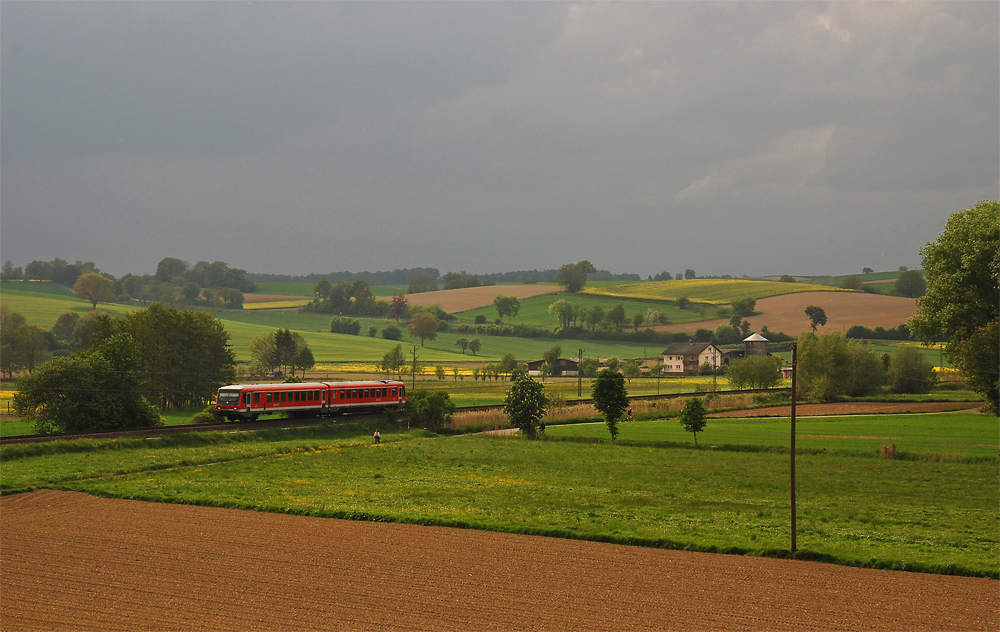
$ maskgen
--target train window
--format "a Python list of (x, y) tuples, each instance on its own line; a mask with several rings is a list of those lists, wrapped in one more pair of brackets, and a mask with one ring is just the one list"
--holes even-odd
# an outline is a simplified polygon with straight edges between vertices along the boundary
[(287, 395), (286, 392), (282, 391), (280, 394), (280, 400), (282, 403), (286, 402)]
[(365, 399), (369, 398), (369, 389), (364, 389), (363, 396)]
[(260, 402), (260, 393), (254, 393), (253, 396), (253, 403), (255, 404), (259, 404)]
[(268, 403), (272, 403), (272, 394), (271, 392), (267, 392), (266, 395), (266, 402)]
[(397, 390), (396, 388), (392, 388), (392, 397), (396, 397), (397, 395)]

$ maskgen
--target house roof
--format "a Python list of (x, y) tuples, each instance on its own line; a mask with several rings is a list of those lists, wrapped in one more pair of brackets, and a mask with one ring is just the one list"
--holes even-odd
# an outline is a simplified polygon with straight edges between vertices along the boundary
[(660, 354), (662, 355), (696, 355), (701, 353), (706, 349), (713, 346), (712, 343), (674, 343)]
[[(563, 367), (576, 368), (579, 363), (576, 359), (560, 358), (556, 361), (558, 366)], [(536, 369), (546, 361), (543, 360), (535, 360), (526, 362), (526, 365), (532, 370)]]
[(768, 342), (768, 340), (759, 334), (755, 333), (750, 336), (744, 339), (744, 342), (758, 342), (762, 341), (764, 342)]

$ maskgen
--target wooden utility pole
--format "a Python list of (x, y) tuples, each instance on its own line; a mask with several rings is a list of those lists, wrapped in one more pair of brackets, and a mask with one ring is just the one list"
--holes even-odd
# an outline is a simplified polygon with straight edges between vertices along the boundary
[(582, 358), (583, 350), (582, 348), (578, 350), (578, 397), (582, 397)]
[(793, 342), (791, 347), (792, 353), (792, 382), (791, 407), (790, 464), (791, 483), (790, 488), (791, 522), (791, 552), (793, 553), (797, 551), (796, 498), (796, 468), (795, 464), (796, 446), (796, 402), (797, 392), (796, 388), (797, 370), (797, 343)]

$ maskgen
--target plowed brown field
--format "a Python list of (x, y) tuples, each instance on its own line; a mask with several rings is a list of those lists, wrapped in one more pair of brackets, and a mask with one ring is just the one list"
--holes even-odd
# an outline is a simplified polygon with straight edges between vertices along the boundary
[(859, 569), (807, 562), (657, 550), (596, 543), (443, 528), (347, 521), (96, 498), (80, 493), (41, 491), (0, 499), (0, 626), (4, 630), (621, 630), (639, 629), (950, 630), (1000, 629), (1000, 583), (993, 580)]
[(491, 305), (494, 299), (498, 295), (514, 296), (520, 299), (559, 292), (562, 287), (553, 285), (520, 284), (522, 285), (499, 285), (436, 291), (405, 295), (409, 305), (427, 305), (438, 304), (445, 312), (454, 313)]
[[(765, 324), (769, 330), (796, 336), (805, 331), (811, 330), (810, 322), (804, 311), (807, 306), (814, 305), (823, 308), (827, 316), (827, 324), (818, 328), (818, 333), (833, 331), (844, 333), (851, 325), (860, 325), (871, 328), (878, 326), (893, 328), (905, 322), (916, 313), (915, 299), (851, 292), (804, 292), (759, 299), (756, 304), (757, 314), (747, 318), (754, 330), (759, 331)], [(697, 328), (713, 329), (721, 324), (729, 324), (728, 318), (693, 323), (657, 326), (656, 330), (693, 332)]]

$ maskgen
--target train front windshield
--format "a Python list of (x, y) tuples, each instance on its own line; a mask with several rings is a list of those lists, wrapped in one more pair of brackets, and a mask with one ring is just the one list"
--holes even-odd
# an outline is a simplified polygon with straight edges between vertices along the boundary
[(237, 389), (220, 389), (218, 395), (217, 404), (222, 405), (229, 405), (238, 404), (240, 399), (241, 390)]

